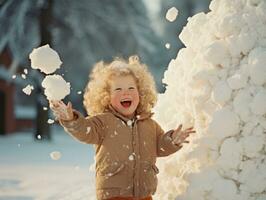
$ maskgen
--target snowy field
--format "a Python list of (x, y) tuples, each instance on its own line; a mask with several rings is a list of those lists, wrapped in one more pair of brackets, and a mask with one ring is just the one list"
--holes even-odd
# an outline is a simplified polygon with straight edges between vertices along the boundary
[[(93, 145), (84, 145), (76, 141), (64, 132), (62, 128), (53, 125), (52, 134), (53, 138), (53, 142), (34, 142), (33, 140), (32, 133), (28, 132), (18, 133), (3, 137), (2, 135), (0, 138), (0, 200), (58, 200), (62, 199), (67, 200), (80, 200), (84, 199), (95, 200), (94, 172), (90, 170), (90, 167), (94, 161), (93, 157), (94, 153)], [(50, 157), (50, 153), (58, 150), (61, 154), (61, 158), (58, 160), (54, 160)]]

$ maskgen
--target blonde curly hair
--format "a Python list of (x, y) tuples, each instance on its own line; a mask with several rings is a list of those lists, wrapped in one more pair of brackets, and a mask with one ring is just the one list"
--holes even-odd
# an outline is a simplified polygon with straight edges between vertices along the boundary
[(136, 81), (137, 86), (139, 94), (140, 101), (135, 113), (139, 114), (149, 112), (154, 106), (157, 100), (157, 93), (155, 84), (154, 79), (150, 72), (148, 71), (148, 67), (144, 64), (139, 62), (139, 56), (130, 56), (128, 61), (121, 58), (116, 58), (110, 63), (105, 63), (101, 61), (95, 64), (91, 73), (89, 76), (89, 81), (85, 89), (83, 103), (88, 115), (93, 116), (104, 112), (108, 107), (111, 101), (110, 96), (110, 80), (115, 77), (119, 76), (132, 75)]

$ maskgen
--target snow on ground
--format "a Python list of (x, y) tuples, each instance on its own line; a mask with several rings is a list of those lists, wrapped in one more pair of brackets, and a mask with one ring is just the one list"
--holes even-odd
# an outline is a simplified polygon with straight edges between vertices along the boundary
[[(70, 136), (63, 131), (63, 129), (55, 125), (52, 125), (52, 130), (53, 142), (34, 142), (32, 133), (28, 132), (23, 132), (0, 137), (0, 200), (82, 200), (84, 199), (95, 200), (95, 187), (94, 172), (89, 170), (90, 166), (94, 163), (94, 150), (92, 145), (88, 145), (82, 144), (76, 141)], [(50, 156), (51, 153), (56, 151), (60, 152), (63, 156), (58, 160), (53, 160)]]

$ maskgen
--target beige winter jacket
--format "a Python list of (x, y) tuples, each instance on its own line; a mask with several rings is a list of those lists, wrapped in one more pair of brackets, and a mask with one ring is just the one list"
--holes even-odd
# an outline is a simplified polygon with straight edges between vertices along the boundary
[(157, 157), (166, 156), (175, 152), (182, 147), (172, 143), (171, 135), (172, 131), (170, 131), (165, 134), (161, 127), (151, 118), (152, 113), (147, 113), (137, 116), (135, 120), (129, 120), (110, 107), (105, 113), (90, 117), (84, 117), (78, 111), (73, 111), (77, 115), (77, 119), (70, 121), (59, 121), (68, 133), (81, 142), (89, 144), (95, 144), (96, 152), (96, 192), (98, 200), (106, 199), (117, 196), (134, 197), (138, 199), (149, 196), (155, 193), (157, 185), (157, 175), (159, 171), (155, 164)]

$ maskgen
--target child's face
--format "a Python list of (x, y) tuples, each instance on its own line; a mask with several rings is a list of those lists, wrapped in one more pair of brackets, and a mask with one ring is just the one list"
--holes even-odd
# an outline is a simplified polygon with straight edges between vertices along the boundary
[(134, 113), (139, 103), (139, 94), (136, 83), (132, 75), (127, 75), (125, 76), (117, 76), (112, 78), (110, 82), (110, 86), (111, 104), (115, 109), (117, 111), (121, 114), (127, 117), (131, 118), (133, 117), (135, 113)]

